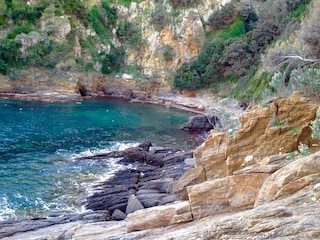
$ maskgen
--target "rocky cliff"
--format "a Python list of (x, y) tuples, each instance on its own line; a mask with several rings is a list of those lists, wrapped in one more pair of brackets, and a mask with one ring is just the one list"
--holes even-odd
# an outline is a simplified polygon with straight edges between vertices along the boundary
[[(175, 70), (184, 63), (189, 61), (199, 53), (205, 40), (205, 23), (211, 14), (229, 0), (205, 0), (193, 7), (181, 8), (173, 8), (169, 2), (158, 3), (151, 0), (146, 0), (138, 3), (133, 1), (129, 6), (118, 4), (111, 5), (117, 10), (117, 22), (111, 26), (108, 40), (102, 38), (91, 25), (85, 26), (81, 20), (67, 14), (60, 16), (55, 16), (52, 9), (47, 7), (33, 30), (27, 34), (25, 33), (18, 34), (14, 39), (22, 44), (20, 49), (26, 62), (30, 60), (27, 56), (28, 50), (39, 43), (53, 41), (61, 46), (72, 43), (63, 53), (54, 57), (58, 63), (48, 69), (41, 67), (40, 61), (27, 68), (14, 70), (5, 76), (0, 75), (0, 92), (11, 92), (30, 93), (38, 90), (51, 89), (58, 91), (68, 91), (79, 92), (83, 95), (110, 95), (129, 98), (145, 98), (151, 95), (170, 93), (171, 79)], [(107, 75), (100, 72), (101, 64), (97, 59), (101, 54), (109, 54), (112, 48), (125, 47), (125, 64), (129, 67), (116, 74)], [(127, 32), (128, 22), (138, 31), (137, 39), (125, 39), (130, 32), (119, 33), (121, 25)], [(90, 2), (89, 9), (101, 2)], [(87, 39), (92, 45), (89, 50), (86, 44)], [(79, 65), (84, 64), (84, 68), (91, 68), (84, 71)], [(6, 31), (1, 31), (4, 36)], [(15, 25), (9, 25), (12, 29)]]

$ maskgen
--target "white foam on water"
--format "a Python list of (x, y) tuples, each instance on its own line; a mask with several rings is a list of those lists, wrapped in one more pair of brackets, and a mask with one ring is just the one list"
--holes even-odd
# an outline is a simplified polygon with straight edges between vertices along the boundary
[(10, 218), (14, 218), (15, 216), (15, 210), (12, 208), (11, 208), (7, 197), (5, 196), (1, 198), (0, 199), (0, 221), (2, 221), (6, 220)]
[[(84, 205), (86, 198), (100, 190), (96, 187), (112, 177), (117, 171), (135, 167), (132, 165), (124, 165), (118, 162), (122, 158), (111, 158), (99, 160), (82, 160), (81, 162), (77, 162), (79, 157), (88, 157), (96, 155), (108, 153), (112, 151), (122, 151), (128, 148), (139, 145), (136, 143), (116, 142), (105, 148), (92, 148), (76, 153), (66, 150), (61, 149), (55, 152), (58, 157), (54, 161), (65, 161), (71, 163), (71, 167), (75, 169), (79, 168), (79, 174), (73, 176), (71, 172), (70, 175), (65, 175), (67, 180), (63, 178), (54, 182), (58, 190), (59, 191), (64, 188), (63, 184), (68, 181), (72, 183), (74, 193), (66, 192), (66, 194), (60, 194), (54, 199), (48, 202), (40, 197), (36, 198), (32, 204), (26, 196), (24, 196), (20, 193), (15, 193), (14, 197), (29, 205), (35, 206), (35, 208), (29, 211), (29, 210), (23, 208), (18, 211), (19, 206), (14, 206), (9, 200), (8, 196), (0, 197), (0, 221), (22, 217), (31, 216), (42, 216), (59, 215), (69, 213), (82, 213), (90, 211)], [(80, 169), (93, 166), (93, 170), (95, 165), (101, 166), (102, 171), (92, 172), (88, 171), (82, 176)], [(58, 169), (56, 174), (63, 174), (64, 169)], [(82, 166), (83, 161), (85, 161)]]

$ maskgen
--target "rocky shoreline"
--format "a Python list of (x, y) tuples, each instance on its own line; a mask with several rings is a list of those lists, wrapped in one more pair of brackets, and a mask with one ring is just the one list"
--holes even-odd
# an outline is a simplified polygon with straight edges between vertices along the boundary
[[(129, 240), (144, 239), (177, 239), (181, 240), (200, 239), (320, 239), (320, 180), (320, 161), (319, 142), (311, 138), (310, 126), (320, 105), (311, 102), (307, 99), (295, 94), (286, 99), (277, 99), (268, 106), (255, 106), (240, 118), (241, 129), (232, 135), (223, 132), (211, 131), (206, 141), (193, 151), (183, 151), (179, 149), (168, 149), (154, 148), (147, 143), (121, 152), (115, 152), (105, 155), (97, 155), (89, 159), (101, 159), (109, 157), (121, 157), (124, 164), (131, 166), (127, 175), (121, 172), (112, 179), (96, 186), (97, 194), (93, 194), (86, 204), (95, 211), (84, 214), (3, 222), (0, 226), (0, 237), (7, 240), (28, 239), (38, 240), (47, 239), (74, 239), (81, 240), (106, 239), (110, 240), (123, 239)], [(304, 157), (298, 152), (297, 145), (301, 142), (308, 145), (312, 154)], [(115, 200), (105, 195), (121, 193), (120, 198)], [(281, 125), (273, 126), (271, 121), (276, 117)], [(86, 158), (79, 158), (78, 161), (86, 161)], [(299, 129), (295, 133), (290, 129)], [(296, 157), (291, 156), (294, 152)]]
[(12, 220), (0, 222), (0, 238), (11, 237), (15, 235), (39, 230), (51, 226), (80, 221), (88, 222), (94, 222), (114, 220), (124, 220), (128, 214), (140, 209), (168, 204), (179, 200), (173, 190), (173, 185), (184, 173), (193, 168), (192, 149), (186, 150), (175, 148), (168, 148), (152, 147), (152, 143), (145, 143), (136, 147), (132, 147), (125, 150), (112, 152), (105, 154), (87, 157), (78, 158), (77, 161), (98, 160), (105, 160), (109, 158), (121, 158), (120, 162), (126, 166), (126, 168), (115, 173), (113, 177), (95, 186), (93, 194), (87, 198), (85, 205), (89, 212), (81, 214), (73, 214), (61, 216), (50, 216), (46, 218), (39, 218)]

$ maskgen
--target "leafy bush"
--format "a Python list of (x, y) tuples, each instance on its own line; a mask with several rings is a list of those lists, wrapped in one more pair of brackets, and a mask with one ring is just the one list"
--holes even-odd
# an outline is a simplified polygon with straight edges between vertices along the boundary
[(303, 156), (311, 155), (310, 154), (310, 150), (308, 146), (300, 142), (298, 146), (299, 153)]
[(19, 24), (16, 26), (14, 31), (10, 32), (7, 36), (8, 39), (13, 39), (17, 36), (16, 35), (23, 33), (27, 34), (31, 32), (32, 30), (32, 28), (29, 23), (22, 23), (24, 24)]
[(167, 44), (167, 45), (164, 46), (163, 51), (163, 56), (166, 61), (168, 61), (172, 60), (175, 54), (175, 52), (172, 46), (171, 46)]
[(288, 97), (290, 95), (295, 91), (303, 91), (308, 97), (313, 96), (320, 100), (320, 94), (319, 96), (320, 88), (320, 70), (315, 68), (309, 68), (305, 69), (301, 69), (297, 70), (297, 69), (291, 71), (279, 72), (275, 73), (269, 83), (270, 89), (265, 89), (264, 95), (269, 97), (273, 95), (284, 97)]
[(99, 9), (97, 6), (95, 6), (90, 10), (89, 15), (89, 21), (91, 25), (95, 31), (99, 36), (103, 36), (105, 32), (105, 27), (107, 24), (106, 20), (101, 16)]
[(312, 137), (313, 139), (320, 140), (320, 107), (319, 107), (316, 114), (316, 118), (311, 124), (312, 133)]
[(125, 55), (125, 51), (124, 49), (120, 47), (121, 48), (113, 48), (110, 52), (110, 53), (105, 55), (104, 59), (102, 61), (101, 72), (105, 74), (108, 74), (119, 71), (122, 66), (123, 68), (124, 64)]
[(51, 53), (52, 49), (53, 42), (52, 40), (50, 41), (41, 41), (36, 44), (31, 46), (26, 49), (26, 55), (25, 60), (26, 64), (33, 66), (46, 66), (45, 61), (45, 57), (49, 55)]
[(120, 41), (128, 47), (133, 49), (137, 49), (141, 47), (143, 43), (142, 39), (142, 35), (140, 30), (138, 27), (134, 26), (134, 24), (125, 20), (123, 21), (121, 21), (116, 31), (117, 37), (118, 37)]
[(234, 38), (242, 36), (244, 33), (245, 35), (245, 23), (242, 16), (238, 16), (231, 26), (226, 29), (221, 33), (221, 37), (225, 40), (232, 38)]
[(117, 8), (113, 7), (110, 6), (109, 2), (104, 0), (104, 1), (101, 2), (101, 5), (103, 9), (104, 9), (108, 20), (108, 24), (111, 26), (115, 27), (116, 25), (118, 16), (117, 15)]
[(115, 27), (117, 22), (117, 9), (110, 6), (108, 2), (106, 1), (102, 1), (101, 3), (101, 7), (95, 6), (91, 8), (88, 15), (89, 17), (89, 22), (92, 27), (103, 42), (109, 44), (111, 36), (112, 36), (111, 27)]
[(236, 9), (235, 5), (232, 3), (228, 3), (224, 5), (223, 5), (219, 11), (213, 12), (215, 13), (211, 15), (208, 20), (208, 24), (215, 30), (221, 29), (231, 24), (234, 20), (235, 16), (237, 16)]
[(41, 66), (47, 68), (53, 68), (60, 62), (68, 59), (69, 58), (69, 54), (72, 53), (73, 49), (72, 50), (72, 45), (66, 41), (64, 42), (55, 42), (52, 40), (43, 40), (34, 45), (31, 46), (26, 49), (26, 55), (25, 60), (24, 58), (26, 64), (32, 66)]
[[(178, 70), (174, 79), (174, 86), (179, 89), (188, 88), (197, 88), (210, 87), (219, 88), (226, 82), (238, 82), (232, 92), (235, 96), (245, 98), (258, 97), (269, 85), (270, 75), (266, 74), (258, 78), (256, 72), (261, 61), (260, 56), (271, 43), (287, 30), (285, 28), (292, 18), (288, 15), (299, 9), (299, 7), (307, 1), (295, 0), (265, 0), (259, 7), (259, 16), (254, 11), (253, 3), (245, 3), (237, 1), (233, 1), (223, 6), (220, 10), (215, 12), (210, 16), (207, 24), (211, 27), (207, 35), (208, 39), (202, 53), (193, 61), (183, 66)], [(291, 81), (292, 84), (288, 90), (288, 79), (286, 74), (282, 75), (275, 75), (270, 84), (271, 88), (275, 91), (280, 88), (291, 91), (298, 88), (296, 79)], [(210, 47), (220, 41), (221, 43), (221, 51), (211, 52)]]
[(19, 65), (20, 63), (21, 52), (20, 51), (21, 43), (17, 41), (10, 39), (0, 39), (0, 73), (6, 75), (10, 67)]
[(290, 80), (289, 81), (291, 85), (294, 84), (298, 86), (298, 87), (301, 86), (299, 90), (304, 90), (307, 95), (317, 97), (315, 98), (320, 99), (320, 70), (316, 68), (308, 68), (304, 71), (300, 70), (293, 70), (290, 76)]
[(181, 66), (177, 71), (174, 78), (174, 87), (181, 90), (185, 89), (194, 90), (199, 89), (210, 86), (212, 84), (219, 81), (221, 76), (222, 66), (219, 62), (219, 60), (225, 47), (224, 42), (220, 39), (215, 39), (209, 42), (204, 51), (199, 55), (197, 60), (190, 63), (186, 63)]
[(286, 82), (286, 73), (278, 72), (274, 74), (269, 84), (271, 88), (272, 92), (274, 92), (276, 96), (284, 97), (288, 97), (290, 95), (295, 91), (297, 91), (301, 89), (302, 87), (302, 83), (300, 82), (293, 82), (295, 81)]
[(82, 22), (86, 27), (88, 24), (88, 14), (86, 10), (86, 6), (84, 5), (83, 1), (79, 0), (67, 0), (69, 1), (64, 1), (63, 8), (64, 6), (65, 13), (69, 14), (73, 14), (78, 17), (78, 19), (82, 21)]
[(32, 24), (35, 24), (38, 19), (40, 18), (45, 7), (45, 5), (39, 4), (33, 7), (32, 7), (28, 5), (24, 5), (24, 7), (20, 8), (13, 8), (12, 11), (11, 16), (13, 20), (16, 24), (23, 21), (26, 21)]

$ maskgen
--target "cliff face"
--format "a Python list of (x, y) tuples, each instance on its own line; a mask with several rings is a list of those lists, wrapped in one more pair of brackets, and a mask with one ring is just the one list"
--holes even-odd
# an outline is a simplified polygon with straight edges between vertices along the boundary
[[(143, 72), (146, 76), (163, 80), (169, 78), (173, 71), (177, 69), (183, 63), (191, 60), (194, 56), (198, 55), (199, 51), (205, 40), (205, 35), (204, 23), (213, 12), (222, 4), (227, 1), (213, 0), (205, 0), (196, 8), (191, 8), (178, 10), (174, 10), (170, 4), (165, 4), (157, 5), (153, 0), (148, 0), (141, 3), (132, 3), (129, 9), (124, 9), (123, 13), (131, 23), (140, 21), (139, 25), (142, 31), (142, 35), (146, 45), (142, 51), (129, 51), (127, 62), (132, 65), (137, 63), (143, 67)], [(157, 15), (162, 16), (163, 23), (159, 18), (158, 21), (163, 26), (157, 26), (157, 20), (152, 24), (152, 18), (156, 19)], [(162, 15), (157, 11), (161, 11)]]
[[(79, 20), (74, 20), (68, 15), (57, 16), (47, 13), (42, 16), (35, 29), (28, 34), (22, 33), (17, 35), (15, 39), (22, 43), (21, 52), (25, 57), (27, 48), (45, 40), (63, 44), (73, 35), (72, 48), (72, 53), (65, 52), (65, 56), (59, 56), (58, 62), (53, 69), (45, 69), (36, 64), (31, 68), (24, 68), (0, 78), (1, 84), (0, 92), (14, 92), (42, 90), (44, 87), (78, 92), (80, 88), (81, 93), (88, 95), (105, 94), (126, 97), (138, 97), (143, 98), (149, 95), (166, 93), (170, 92), (171, 79), (176, 69), (199, 54), (205, 39), (205, 23), (211, 14), (229, 0), (208, 0), (202, 1), (196, 7), (175, 9), (167, 2), (160, 4), (150, 0), (146, 0), (139, 3), (131, 2), (129, 7), (117, 4), (111, 5), (117, 9), (117, 22), (110, 31), (112, 32), (109, 39), (110, 43), (101, 42), (96, 31), (89, 26), (85, 27)], [(127, 69), (116, 75), (106, 75), (100, 73), (101, 63), (95, 61), (83, 44), (89, 38), (93, 39), (94, 52), (109, 54), (112, 47), (124, 47), (126, 52), (125, 63), (135, 68), (134, 73)], [(141, 47), (129, 46), (123, 43), (116, 32), (119, 27), (125, 20), (138, 28), (141, 34)], [(93, 62), (93, 70), (85, 71), (78, 69), (79, 59)], [(91, 7), (96, 4), (91, 2)]]

